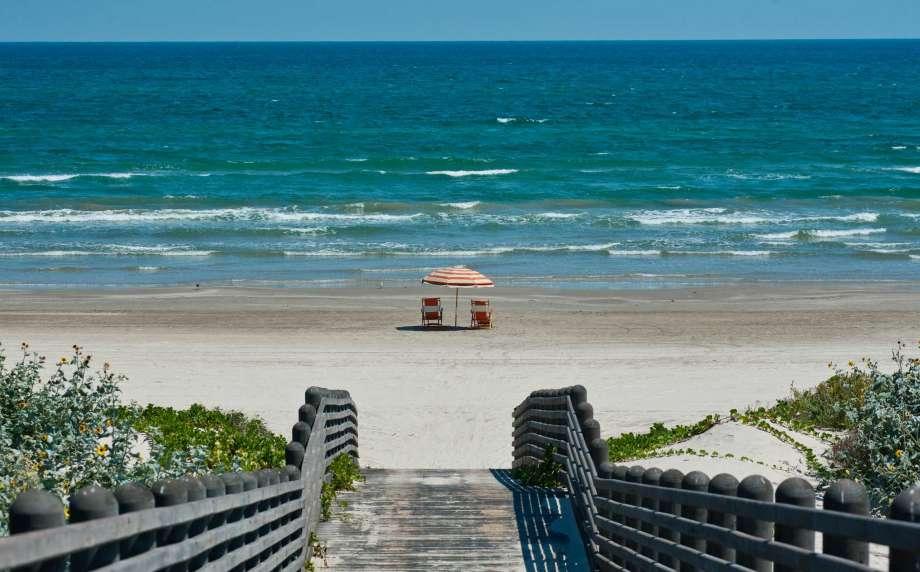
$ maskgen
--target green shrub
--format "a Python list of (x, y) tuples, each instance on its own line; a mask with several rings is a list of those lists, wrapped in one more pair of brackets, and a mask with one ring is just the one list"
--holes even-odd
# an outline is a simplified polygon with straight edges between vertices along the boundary
[(169, 467), (177, 455), (199, 448), (207, 452), (204, 458), (205, 466), (210, 470), (222, 471), (231, 470), (253, 470), (284, 465), (284, 450), (286, 443), (284, 438), (269, 431), (261, 419), (248, 417), (239, 411), (227, 411), (217, 408), (209, 409), (199, 404), (194, 404), (186, 410), (150, 405), (140, 411), (135, 427), (139, 430), (152, 433), (163, 450), (157, 459), (164, 467)]
[(327, 469), (327, 480), (323, 483), (321, 493), (321, 520), (328, 521), (331, 517), (332, 503), (340, 491), (355, 491), (355, 483), (364, 481), (365, 479), (360, 470), (358, 463), (351, 454), (341, 454), (334, 459)]
[(558, 488), (562, 486), (563, 482), (562, 478), (563, 468), (562, 464), (555, 460), (555, 455), (557, 451), (556, 446), (550, 446), (544, 449), (544, 454), (540, 463), (536, 465), (527, 465), (516, 468), (511, 471), (511, 477), (523, 485), (550, 488)]
[(669, 428), (660, 423), (653, 424), (649, 431), (644, 433), (625, 433), (607, 440), (611, 462), (638, 459), (650, 456), (662, 448), (688, 439), (706, 431), (719, 422), (720, 418), (718, 415), (711, 415), (692, 425), (677, 425)]
[[(849, 412), (862, 406), (866, 392), (871, 382), (869, 377), (865, 372), (855, 369), (844, 371), (837, 371), (833, 376), (811, 389), (799, 390), (793, 387), (791, 397), (779, 401), (772, 407), (762, 412), (766, 417), (783, 423), (794, 429), (824, 429), (843, 430), (851, 427)], [(748, 410), (749, 414), (757, 411)]]
[(155, 458), (167, 454), (134, 426), (138, 410), (120, 403), (122, 376), (114, 374), (106, 363), (100, 371), (91, 371), (91, 358), (75, 345), (71, 355), (60, 358), (53, 373), (46, 379), (41, 378), (47, 362), (45, 358), (30, 351), (24, 342), (20, 360), (9, 366), (4, 352), (0, 349), (0, 534), (6, 534), (9, 507), (20, 492), (30, 488), (41, 488), (54, 493), (64, 500), (75, 490), (90, 485), (113, 487), (129, 481), (146, 481), (200, 469), (202, 465), (200, 451), (195, 450), (168, 463), (169, 469), (147, 458), (144, 451), (147, 447)]
[(840, 465), (849, 476), (864, 483), (877, 511), (884, 511), (897, 494), (920, 480), (920, 360), (905, 358), (903, 344), (899, 343), (892, 356), (897, 368), (890, 374), (882, 373), (875, 362), (866, 362), (865, 369), (852, 368), (852, 371), (865, 376), (868, 382), (862, 405), (848, 410), (848, 422), (852, 430), (832, 449), (833, 460)]

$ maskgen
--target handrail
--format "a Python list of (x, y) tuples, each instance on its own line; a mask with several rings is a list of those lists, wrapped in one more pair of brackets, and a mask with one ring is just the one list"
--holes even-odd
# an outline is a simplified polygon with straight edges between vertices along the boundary
[(98, 487), (88, 487), (70, 496), (71, 514), (82, 511), (92, 519), (65, 525), (64, 507), (56, 497), (44, 491), (28, 491), (19, 496), (11, 508), (11, 537), (0, 538), (0, 570), (43, 565), (42, 569), (101, 570), (116, 572), (143, 571), (177, 565), (223, 572), (243, 564), (253, 570), (301, 570), (308, 555), (306, 541), (320, 517), (320, 494), (329, 464), (340, 454), (358, 455), (357, 408), (347, 392), (311, 387), (305, 392), (305, 400), (285, 451), (286, 468), (250, 472), (207, 475), (157, 482), (153, 490), (134, 484), (111, 491)]
[[(580, 531), (596, 570), (770, 570), (775, 565), (777, 571), (798, 570), (868, 570), (868, 543), (889, 547), (889, 571), (920, 570), (920, 484), (903, 492), (893, 501), (889, 519), (870, 518), (864, 487), (847, 479), (835, 482), (825, 493), (824, 509), (814, 509), (815, 495), (810, 483), (796, 477), (785, 480), (775, 491), (767, 479), (756, 474), (739, 481), (727, 473), (710, 478), (699, 471), (688, 473), (612, 465), (584, 386), (532, 392), (513, 412), (513, 467), (539, 464), (549, 447), (556, 447), (555, 460), (563, 465), (565, 486), (579, 517)], [(823, 535), (823, 552), (815, 551), (815, 535)]]

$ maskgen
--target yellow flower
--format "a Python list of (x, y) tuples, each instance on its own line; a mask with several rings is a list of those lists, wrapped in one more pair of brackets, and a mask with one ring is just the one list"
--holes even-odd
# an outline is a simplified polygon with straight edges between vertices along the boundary
[(108, 452), (108, 445), (106, 444), (101, 444), (96, 447), (96, 454), (101, 457), (106, 455)]
[(79, 430), (81, 433), (85, 433), (88, 429), (87, 425), (86, 424), (81, 422), (79, 425)]
[(849, 360), (848, 362), (848, 366), (850, 367), (854, 367), (855, 363), (853, 360)]
[(903, 455), (903, 450), (898, 449), (898, 450), (895, 451), (895, 455), (897, 458), (901, 458)]
[(58, 366), (65, 365), (66, 365), (69, 361), (67, 357), (62, 357), (58, 360), (57, 364)]

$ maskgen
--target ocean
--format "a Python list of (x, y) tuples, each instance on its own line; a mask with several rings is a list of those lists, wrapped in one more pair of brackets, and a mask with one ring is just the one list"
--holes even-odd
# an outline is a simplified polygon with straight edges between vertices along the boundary
[(499, 285), (601, 288), (648, 288), (745, 282), (917, 280), (920, 276), (920, 41), (416, 43), (0, 44), (0, 286), (77, 287), (209, 284), (289, 286), (395, 286), (415, 283), (430, 268), (464, 263), (494, 278)]

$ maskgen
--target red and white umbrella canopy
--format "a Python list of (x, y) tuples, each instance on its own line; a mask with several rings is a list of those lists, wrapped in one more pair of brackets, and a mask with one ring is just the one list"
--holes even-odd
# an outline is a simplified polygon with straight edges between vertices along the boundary
[(494, 287), (494, 283), (491, 279), (480, 273), (464, 266), (453, 266), (444, 268), (436, 269), (423, 278), (422, 282), (433, 285), (443, 286), (457, 288), (471, 288)]

